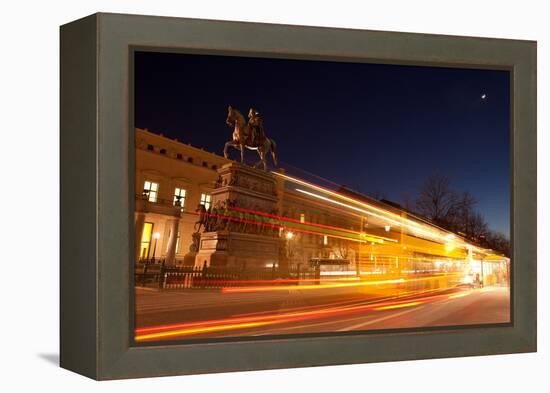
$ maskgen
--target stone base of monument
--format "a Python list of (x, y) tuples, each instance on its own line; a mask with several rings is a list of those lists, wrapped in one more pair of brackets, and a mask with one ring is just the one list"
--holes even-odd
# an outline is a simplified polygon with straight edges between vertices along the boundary
[(270, 173), (233, 162), (224, 165), (217, 170), (219, 176), (212, 194), (212, 215), (217, 216), (228, 216), (232, 218), (224, 220), (217, 219), (204, 225), (210, 231), (201, 233), (194, 267), (215, 266), (255, 269), (278, 264), (279, 255), (279, 242), (278, 233), (272, 228), (266, 228), (266, 216), (277, 214), (278, 199), (276, 178)]
[(197, 253), (198, 252), (188, 252), (188, 253), (184, 255), (183, 264), (185, 266), (194, 266)]
[(252, 234), (234, 232), (220, 231), (218, 232), (206, 232), (201, 234), (201, 242), (199, 251), (195, 258), (195, 268), (201, 268), (205, 266), (209, 267), (256, 268), (271, 266), (278, 263), (279, 243), (277, 238)]

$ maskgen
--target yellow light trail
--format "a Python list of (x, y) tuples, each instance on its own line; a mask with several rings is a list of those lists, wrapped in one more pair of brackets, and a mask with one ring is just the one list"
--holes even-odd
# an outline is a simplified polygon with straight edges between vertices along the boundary
[(450, 241), (459, 242), (463, 247), (467, 246), (471, 247), (478, 252), (483, 253), (487, 255), (491, 253), (491, 250), (483, 249), (476, 246), (456, 237), (453, 233), (447, 233), (443, 236), (438, 232), (447, 232), (442, 230), (437, 232), (422, 228), (428, 225), (418, 223), (412, 220), (404, 218), (397, 214), (364, 202), (354, 199), (331, 190), (275, 171), (270, 172), (294, 183), (302, 185), (364, 207), (382, 214), (382, 216), (369, 211), (351, 206), (304, 190), (296, 189), (298, 191), (307, 195), (313, 196), (339, 205), (347, 207), (365, 214), (372, 215), (392, 223), (398, 226), (403, 226), (408, 228), (415, 232), (424, 233), (427, 237), (438, 239), (446, 243)]
[[(402, 223), (390, 218), (382, 216), (378, 214), (344, 203), (313, 193), (297, 188), (296, 191), (300, 192), (307, 195), (332, 203), (369, 215), (379, 218), (392, 223), (397, 226), (403, 226), (408, 228), (416, 232), (424, 233), (428, 237), (432, 238), (441, 239), (448, 241), (448, 237), (439, 235), (427, 230), (420, 228), (417, 223), (416, 225), (406, 224)], [(399, 218), (404, 221), (402, 217)]]
[(360, 212), (366, 214), (371, 215), (376, 217), (387, 221), (399, 226), (403, 224), (402, 223), (387, 217), (382, 216), (378, 214), (370, 212), (370, 211), (349, 205), (323, 196), (310, 192), (297, 188), (296, 187), (296, 191), (300, 192), (307, 195), (329, 202)]
[(276, 286), (247, 287), (226, 287), (222, 288), (222, 293), (243, 292), (256, 292), (279, 291), (285, 291), (298, 289), (302, 290), (313, 289), (322, 289), (350, 287), (374, 285), (392, 284), (404, 282), (406, 281), (403, 279), (397, 279), (393, 280), (373, 281), (355, 283), (340, 283), (334, 284), (312, 285), (311, 284), (298, 286), (294, 285)]
[(303, 185), (331, 195), (336, 196), (342, 199), (365, 206), (371, 209), (380, 213), (390, 215), (395, 217), (399, 220), (403, 219), (401, 216), (383, 209), (377, 207), (358, 200), (354, 199), (333, 191), (313, 184), (278, 172), (272, 171), (272, 173), (295, 183)]
[(266, 322), (255, 322), (245, 323), (229, 324), (196, 328), (175, 330), (171, 331), (157, 333), (153, 333), (141, 335), (136, 335), (135, 338), (136, 341), (152, 340), (158, 338), (164, 338), (174, 336), (178, 336), (194, 334), (206, 333), (224, 330), (230, 330), (239, 329), (262, 326), (273, 323), (268, 321)]
[(451, 295), (450, 294), (449, 299), (459, 298), (464, 297), (470, 294), (469, 292), (465, 292), (467, 293), (462, 293)]
[[(406, 279), (402, 278), (396, 279), (371, 281), (344, 283), (327, 284), (319, 285), (314, 284), (302, 285), (263, 286), (249, 287), (225, 287), (221, 289), (222, 293), (230, 293), (259, 292), (282, 291), (301, 289), (299, 290), (318, 289), (329, 289), (338, 288), (357, 287), (379, 285), (399, 284), (401, 283), (422, 281), (438, 279), (444, 276), (440, 275), (438, 276), (433, 276), (427, 277)], [(447, 274), (446, 277), (461, 276), (462, 273)]]
[(408, 302), (410, 303), (405, 303), (396, 305), (392, 305), (374, 308), (375, 311), (389, 310), (415, 306), (423, 303), (421, 302)]

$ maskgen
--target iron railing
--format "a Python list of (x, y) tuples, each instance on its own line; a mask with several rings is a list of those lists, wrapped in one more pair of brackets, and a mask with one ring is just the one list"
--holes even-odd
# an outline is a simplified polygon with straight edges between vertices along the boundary
[(134, 272), (135, 285), (139, 287), (150, 287), (162, 289), (206, 289), (232, 287), (300, 284), (300, 280), (311, 280), (318, 283), (319, 276), (317, 270), (296, 268), (283, 270), (277, 267), (253, 268), (221, 267), (166, 266), (163, 260), (153, 263), (140, 263), (136, 264)]

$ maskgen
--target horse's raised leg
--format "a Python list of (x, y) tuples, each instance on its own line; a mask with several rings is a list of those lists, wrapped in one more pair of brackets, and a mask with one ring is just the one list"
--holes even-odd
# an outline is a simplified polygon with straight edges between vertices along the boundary
[(225, 143), (224, 147), (223, 154), (226, 159), (228, 158), (228, 151), (227, 153), (228, 147), (233, 145), (231, 141), (229, 141)]

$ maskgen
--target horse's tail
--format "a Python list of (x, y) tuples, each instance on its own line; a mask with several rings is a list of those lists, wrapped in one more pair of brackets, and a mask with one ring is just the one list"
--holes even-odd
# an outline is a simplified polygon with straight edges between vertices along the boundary
[(277, 152), (277, 146), (274, 140), (272, 139), (268, 139), (270, 140), (271, 148), (271, 152), (274, 164), (276, 166), (278, 165)]

